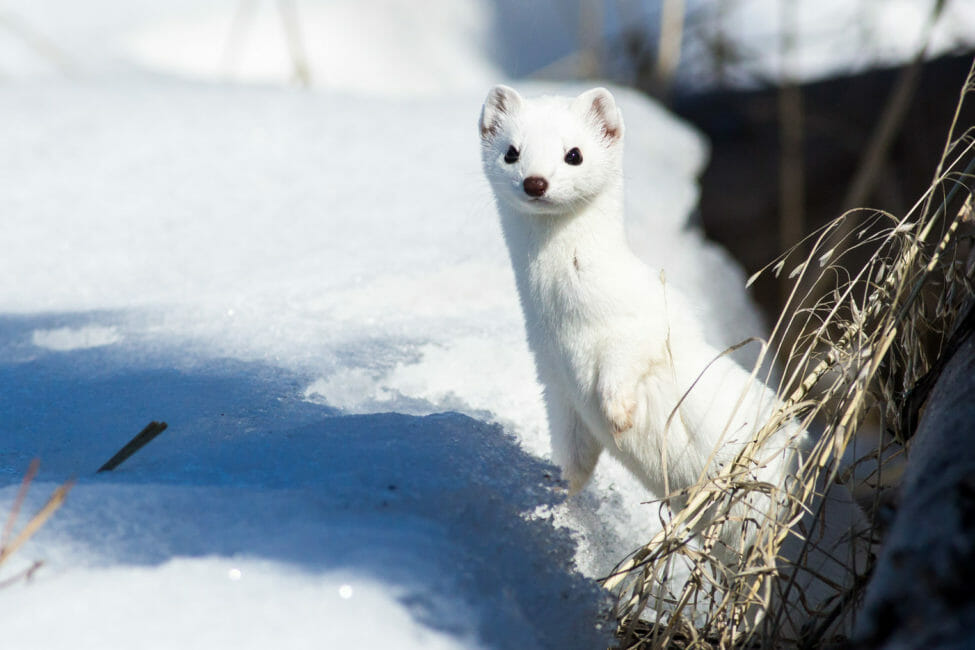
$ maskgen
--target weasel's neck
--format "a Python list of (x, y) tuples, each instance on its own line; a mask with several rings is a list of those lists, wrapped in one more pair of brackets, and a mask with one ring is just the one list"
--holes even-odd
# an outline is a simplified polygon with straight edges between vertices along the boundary
[(573, 212), (551, 215), (534, 215), (521, 213), (510, 206), (501, 206), (502, 224), (516, 273), (540, 258), (555, 255), (572, 255), (579, 251), (589, 256), (620, 255), (629, 254), (624, 228), (622, 183), (618, 182), (608, 187), (596, 197)]

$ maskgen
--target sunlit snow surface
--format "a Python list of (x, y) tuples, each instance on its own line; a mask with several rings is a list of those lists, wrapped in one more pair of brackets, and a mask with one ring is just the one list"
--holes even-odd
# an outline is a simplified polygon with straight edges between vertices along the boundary
[[(617, 464), (604, 459), (590, 488), (567, 503), (548, 455), (547, 425), (492, 199), (480, 172), (476, 120), (485, 89), (447, 88), (403, 98), (341, 90), (189, 83), (104, 63), (118, 52), (106, 46), (81, 60), (102, 73), (63, 78), (39, 75), (0, 85), (0, 512), (8, 512), (30, 459), (40, 457), (43, 467), (23, 511), (31, 514), (60, 481), (78, 477), (67, 504), (3, 570), (0, 579), (38, 559), (46, 563), (31, 581), (0, 589), (4, 646), (31, 648), (134, 647), (595, 648), (607, 643), (606, 600), (593, 581), (652, 534), (658, 515), (648, 496)], [(741, 274), (688, 223), (706, 150), (697, 135), (637, 94), (617, 90), (627, 124), (626, 180), (630, 237), (637, 251), (695, 299), (712, 340), (726, 345), (762, 330), (743, 295)], [(166, 420), (170, 429), (111, 474), (93, 472), (150, 420)], [(580, 90), (515, 83), (526, 94)]]

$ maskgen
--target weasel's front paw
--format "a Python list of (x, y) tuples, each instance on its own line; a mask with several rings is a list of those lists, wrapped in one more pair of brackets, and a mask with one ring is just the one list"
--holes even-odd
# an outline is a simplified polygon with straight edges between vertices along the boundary
[(617, 398), (608, 401), (606, 405), (606, 415), (610, 422), (614, 436), (618, 436), (633, 427), (636, 402), (632, 399)]

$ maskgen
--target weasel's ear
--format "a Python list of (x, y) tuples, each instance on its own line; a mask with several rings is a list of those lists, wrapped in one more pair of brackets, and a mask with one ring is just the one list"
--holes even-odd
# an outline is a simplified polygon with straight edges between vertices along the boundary
[(513, 89), (504, 85), (498, 85), (491, 89), (488, 94), (483, 106), (479, 123), (481, 138), (485, 140), (490, 140), (499, 132), (504, 115), (513, 115), (520, 110), (522, 103), (522, 97)]
[(576, 98), (573, 105), (590, 119), (599, 128), (604, 139), (612, 143), (616, 143), (622, 139), (624, 128), (621, 114), (612, 95), (607, 89), (600, 87), (589, 90), (583, 93)]

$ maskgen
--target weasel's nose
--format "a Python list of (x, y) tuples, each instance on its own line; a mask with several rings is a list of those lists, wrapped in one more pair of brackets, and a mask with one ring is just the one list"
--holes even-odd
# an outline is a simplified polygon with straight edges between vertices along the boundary
[(533, 197), (541, 197), (547, 191), (548, 183), (543, 177), (536, 177), (532, 176), (525, 179), (523, 183), (523, 187), (526, 194)]

